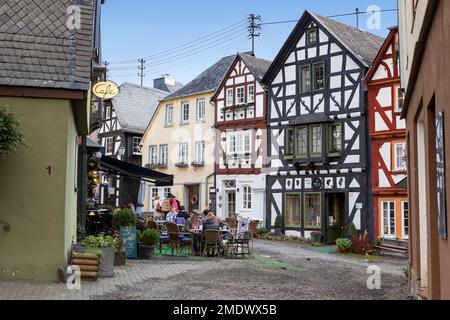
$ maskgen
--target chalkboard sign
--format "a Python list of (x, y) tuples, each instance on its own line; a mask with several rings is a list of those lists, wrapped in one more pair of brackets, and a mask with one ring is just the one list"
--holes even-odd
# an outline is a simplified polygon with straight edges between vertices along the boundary
[(215, 188), (210, 188), (209, 201), (210, 199), (209, 210), (212, 211), (214, 213), (216, 213), (216, 195)]
[(439, 113), (436, 117), (436, 162), (437, 184), (438, 215), (439, 234), (442, 239), (447, 239), (446, 210), (446, 205), (445, 174), (445, 151), (444, 128), (444, 113)]
[(125, 227), (121, 226), (120, 228), (120, 232), (121, 238), (123, 241), (123, 248), (126, 250), (127, 258), (133, 259), (137, 259), (137, 234), (136, 227)]

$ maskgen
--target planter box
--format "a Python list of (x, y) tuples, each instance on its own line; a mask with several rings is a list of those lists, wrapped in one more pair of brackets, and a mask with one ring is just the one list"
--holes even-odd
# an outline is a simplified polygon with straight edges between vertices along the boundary
[(121, 250), (119, 251), (115, 251), (114, 262), (114, 266), (122, 266), (126, 264), (126, 252), (125, 250)]
[(148, 246), (141, 243), (139, 245), (139, 259), (145, 260), (149, 260), (153, 258), (155, 246)]
[(91, 249), (95, 249), (102, 250), (103, 252), (103, 256), (101, 260), (100, 259), (99, 272), (99, 276), (102, 277), (113, 277), (114, 275), (114, 268), (115, 252), (114, 248), (95, 248), (85, 247), (78, 245), (74, 245), (73, 247), (73, 251), (83, 253), (87, 250)]

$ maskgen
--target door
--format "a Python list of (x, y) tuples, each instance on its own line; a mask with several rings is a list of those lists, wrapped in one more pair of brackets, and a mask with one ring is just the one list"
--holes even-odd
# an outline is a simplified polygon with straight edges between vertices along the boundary
[(381, 204), (382, 222), (382, 226), (381, 230), (382, 230), (383, 237), (391, 238), (395, 238), (396, 236), (396, 213), (395, 202), (393, 201), (382, 201)]
[(188, 187), (188, 197), (189, 195), (188, 202), (188, 212), (193, 212), (193, 210), (200, 210), (200, 200), (199, 202), (200, 196), (200, 186), (198, 185), (192, 185)]
[(236, 191), (227, 191), (226, 194), (226, 216), (229, 217), (236, 215)]
[(326, 224), (327, 228), (327, 242), (330, 244), (334, 244), (337, 239), (343, 236), (343, 231), (345, 212), (345, 193), (337, 193), (335, 194), (327, 194), (326, 198), (327, 218)]

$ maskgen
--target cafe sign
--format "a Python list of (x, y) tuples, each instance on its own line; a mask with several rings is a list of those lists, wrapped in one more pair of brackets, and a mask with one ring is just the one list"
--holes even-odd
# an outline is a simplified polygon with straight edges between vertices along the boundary
[(114, 83), (110, 81), (105, 81), (103, 82), (98, 82), (93, 85), (92, 91), (95, 96), (101, 99), (105, 100), (109, 100), (115, 97), (119, 92), (119, 87)]

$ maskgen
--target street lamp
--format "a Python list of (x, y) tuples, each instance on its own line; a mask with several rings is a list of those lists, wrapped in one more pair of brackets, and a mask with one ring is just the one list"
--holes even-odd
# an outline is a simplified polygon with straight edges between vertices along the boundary
[(121, 145), (118, 150), (119, 160), (123, 160), (122, 159), (125, 153), (125, 147), (122, 145)]

